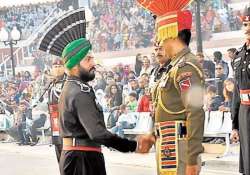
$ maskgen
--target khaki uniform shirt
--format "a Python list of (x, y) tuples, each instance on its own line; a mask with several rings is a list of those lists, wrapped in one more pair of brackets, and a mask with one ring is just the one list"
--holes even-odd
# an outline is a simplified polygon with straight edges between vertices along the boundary
[(204, 129), (204, 123), (205, 115), (203, 109), (203, 90), (204, 80), (203, 73), (201, 67), (196, 58), (190, 51), (188, 48), (185, 48), (172, 59), (171, 60), (171, 67), (170, 71), (166, 72), (158, 83), (156, 89), (154, 94), (153, 92), (153, 98), (155, 106), (155, 123), (167, 121), (184, 120), (186, 121), (187, 129), (187, 151), (186, 156), (188, 165), (193, 165), (197, 164), (197, 156), (203, 152), (202, 141)]

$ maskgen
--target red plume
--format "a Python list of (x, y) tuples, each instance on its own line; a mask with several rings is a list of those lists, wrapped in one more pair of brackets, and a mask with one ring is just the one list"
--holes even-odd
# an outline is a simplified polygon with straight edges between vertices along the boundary
[(150, 11), (154, 14), (158, 16), (161, 16), (169, 12), (178, 11), (183, 9), (187, 6), (193, 1), (191, 0), (137, 0), (139, 4), (145, 8), (146, 9)]

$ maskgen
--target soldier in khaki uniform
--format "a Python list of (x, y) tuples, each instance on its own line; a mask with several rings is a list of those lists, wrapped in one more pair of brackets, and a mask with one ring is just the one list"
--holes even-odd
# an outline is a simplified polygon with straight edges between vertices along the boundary
[(192, 14), (186, 10), (181, 10), (188, 4), (184, 4), (179, 8), (172, 11), (160, 12), (155, 11), (157, 6), (161, 6), (158, 1), (151, 1), (150, 5), (143, 1), (138, 0), (141, 5), (158, 15), (156, 24), (157, 28), (157, 37), (161, 45), (165, 50), (165, 56), (171, 59), (170, 66), (167, 72), (164, 73), (155, 90), (154, 96), (155, 114), (155, 131), (153, 135), (141, 136), (144, 138), (144, 142), (152, 142), (156, 137), (157, 161), (158, 175), (198, 175), (200, 170), (200, 162), (199, 154), (203, 152), (202, 142), (205, 116), (203, 109), (203, 93), (204, 79), (202, 69), (195, 56), (190, 51), (188, 47), (191, 36), (191, 32)]

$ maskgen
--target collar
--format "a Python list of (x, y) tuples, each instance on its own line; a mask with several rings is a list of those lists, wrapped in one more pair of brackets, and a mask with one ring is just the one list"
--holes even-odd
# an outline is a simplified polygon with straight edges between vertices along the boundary
[(65, 79), (68, 80), (75, 80), (85, 84), (89, 86), (87, 82), (81, 80), (79, 77), (75, 76), (69, 76)]
[(250, 49), (250, 40), (249, 43), (245, 43), (243, 47), (246, 51), (249, 51)]
[(159, 64), (159, 69), (164, 68), (165, 68), (170, 64), (171, 60), (172, 59), (167, 60), (166, 64), (165, 62), (163, 66), (160, 66)]
[(190, 53), (190, 49), (187, 47), (186, 47), (183, 49), (172, 58), (170, 64), (173, 66), (175, 66), (182, 57), (188, 53)]
[(56, 82), (66, 80), (67, 78), (67, 76), (64, 72), (64, 74), (55, 78), (56, 80)]

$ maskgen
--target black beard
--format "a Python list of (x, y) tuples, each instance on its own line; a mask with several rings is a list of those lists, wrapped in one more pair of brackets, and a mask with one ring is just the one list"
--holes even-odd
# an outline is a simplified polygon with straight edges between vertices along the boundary
[(79, 76), (82, 81), (87, 82), (94, 80), (95, 76), (95, 68), (91, 68), (90, 71), (88, 71), (85, 69), (79, 66)]

